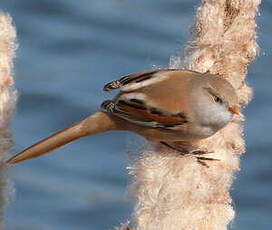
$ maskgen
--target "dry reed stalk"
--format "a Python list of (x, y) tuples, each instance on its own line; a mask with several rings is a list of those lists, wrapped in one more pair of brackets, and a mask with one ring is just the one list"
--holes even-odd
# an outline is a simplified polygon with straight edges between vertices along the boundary
[[(182, 157), (175, 152), (157, 145), (153, 150), (145, 150), (131, 169), (131, 173), (134, 177), (133, 190), (137, 200), (137, 204), (131, 225), (134, 230), (221, 230), (226, 229), (235, 216), (235, 212), (231, 204), (232, 202), (229, 192), (233, 179), (233, 175), (239, 168), (239, 155), (245, 153), (245, 143), (243, 137), (243, 128), (241, 124), (243, 115), (215, 135), (198, 143), (198, 147), (212, 152), (210, 156), (221, 160), (217, 162), (209, 162), (210, 168), (199, 165), (194, 157)], [(254, 59), (258, 52), (258, 46), (256, 42), (256, 25), (255, 18), (261, 0), (203, 0), (197, 12), (196, 22), (194, 27), (193, 40), (189, 43), (184, 60), (173, 58), (169, 67), (185, 68), (201, 72), (209, 71), (214, 74), (218, 74), (229, 81), (236, 88), (241, 106), (245, 105), (250, 101), (252, 92), (245, 82), (248, 64)]]
[(12, 144), (12, 140), (11, 135), (9, 129), (10, 122), (14, 111), (16, 100), (16, 92), (13, 85), (13, 78), (12, 76), (14, 52), (16, 48), (15, 42), (16, 36), (15, 30), (13, 26), (11, 17), (5, 14), (0, 13), (0, 216), (1, 220), (0, 225), (0, 229), (3, 229), (3, 221), (4, 209), (8, 199), (8, 194), (6, 190), (7, 186), (7, 181), (5, 175), (6, 168), (4, 162), (3, 164), (5, 154), (10, 150)]

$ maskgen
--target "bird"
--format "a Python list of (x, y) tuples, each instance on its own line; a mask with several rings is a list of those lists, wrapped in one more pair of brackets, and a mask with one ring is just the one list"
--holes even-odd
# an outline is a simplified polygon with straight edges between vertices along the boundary
[(110, 131), (129, 131), (137, 134), (152, 142), (158, 142), (168, 147), (186, 154), (196, 155), (200, 163), (204, 160), (215, 160), (211, 158), (199, 156), (207, 152), (198, 150), (189, 151), (183, 148), (176, 147), (176, 143), (183, 142), (192, 142), (210, 137), (224, 127), (232, 120), (234, 116), (240, 114), (240, 108), (237, 95), (233, 86), (226, 80), (218, 75), (214, 75), (208, 72), (202, 73), (190, 70), (165, 68), (135, 73), (124, 76), (105, 85), (103, 91), (110, 92), (114, 90), (119, 90), (119, 93), (111, 100), (104, 101), (98, 111), (83, 120), (76, 123), (38, 142), (7, 160), (6, 163), (13, 164), (37, 157), (50, 152), (62, 146), (80, 138)]

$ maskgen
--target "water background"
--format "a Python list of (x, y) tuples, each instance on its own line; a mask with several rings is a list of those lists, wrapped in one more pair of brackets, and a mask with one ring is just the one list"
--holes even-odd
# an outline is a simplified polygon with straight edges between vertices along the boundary
[[(96, 110), (102, 101), (109, 96), (101, 91), (103, 85), (115, 78), (128, 73), (150, 69), (155, 65), (161, 67), (168, 65), (169, 57), (179, 51), (189, 37), (189, 30), (196, 7), (200, 2), (196, 0), (104, 0), (1, 0), (0, 8), (12, 15), (17, 28), (20, 47), (17, 52), (16, 67), (16, 86), (20, 94), (17, 112), (12, 128), (16, 141), (13, 154), (57, 130), (85, 117)], [(108, 133), (78, 141), (47, 156), (17, 165), (9, 172), (16, 190), (15, 200), (10, 205), (6, 214), (7, 230), (108, 230), (127, 220), (132, 212), (133, 206), (126, 194), (126, 188), (130, 180), (127, 174), (128, 156), (126, 147), (129, 140), (135, 139), (136, 135), (125, 133)], [(246, 128), (247, 154), (242, 157), (242, 170), (238, 173), (232, 193), (234, 199), (237, 216), (231, 227), (236, 230), (272, 230), (272, 155), (271, 146), (272, 86), (271, 69), (272, 5), (271, 1), (263, 1), (261, 15), (258, 19), (259, 27), (259, 42), (262, 49), (260, 58), (250, 66), (248, 80), (255, 91), (254, 99), (245, 112), (247, 117)]]

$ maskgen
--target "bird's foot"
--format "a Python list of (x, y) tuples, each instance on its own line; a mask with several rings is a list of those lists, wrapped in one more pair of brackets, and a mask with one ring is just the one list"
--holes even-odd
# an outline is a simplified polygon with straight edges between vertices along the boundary
[(209, 168), (209, 165), (204, 161), (218, 161), (220, 160), (215, 158), (201, 157), (195, 157), (197, 158), (197, 162), (202, 165), (208, 168)]
[(191, 155), (192, 155), (196, 156), (197, 160), (198, 163), (209, 168), (209, 165), (204, 161), (219, 161), (219, 159), (207, 157), (198, 156), (201, 155), (203, 155), (208, 154), (213, 152), (209, 152), (205, 150), (201, 150), (197, 149), (198, 150), (193, 150), (188, 153)]
[(163, 141), (159, 142), (165, 146), (167, 146), (167, 147), (177, 151), (181, 153), (181, 155), (188, 155), (190, 152), (184, 148), (179, 146), (173, 146), (170, 144), (166, 142)]
[(205, 150), (195, 149), (197, 150), (193, 150), (188, 153), (188, 154), (193, 155), (203, 155), (208, 154), (213, 152), (209, 152)]
[(178, 146), (172, 146), (171, 144), (162, 141), (160, 143), (166, 146), (179, 152), (183, 155), (192, 155), (196, 157), (198, 163), (204, 166), (209, 168), (209, 165), (204, 161), (219, 161), (219, 159), (207, 157), (200, 156), (198, 155), (203, 155), (207, 154), (212, 153), (205, 150), (198, 150), (200, 149), (189, 151), (182, 147)]

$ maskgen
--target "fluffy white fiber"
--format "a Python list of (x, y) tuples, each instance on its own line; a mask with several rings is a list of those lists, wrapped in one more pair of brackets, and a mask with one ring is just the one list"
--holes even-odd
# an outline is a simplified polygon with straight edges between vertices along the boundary
[[(221, 161), (208, 162), (209, 168), (200, 165), (194, 157), (183, 157), (176, 152), (158, 145), (151, 150), (144, 150), (139, 158), (130, 170), (134, 180), (132, 187), (137, 203), (130, 227), (125, 227), (121, 229), (146, 230), (226, 230), (235, 215), (229, 191), (233, 180), (233, 175), (239, 168), (239, 155), (245, 152), (245, 143), (243, 137), (243, 128), (241, 124), (243, 117), (242, 115), (212, 137), (197, 143), (198, 148), (213, 152), (209, 155)], [(250, 100), (252, 92), (245, 82), (248, 64), (254, 59), (258, 52), (258, 46), (256, 42), (256, 25), (255, 18), (261, 0), (202, 0), (201, 6), (198, 8), (192, 41), (188, 43), (184, 60), (178, 57), (171, 58), (171, 67), (185, 68), (202, 72), (209, 71), (214, 74), (218, 74), (230, 81), (237, 91), (241, 106), (246, 105)]]
[[(213, 152), (210, 156), (221, 160), (208, 163), (210, 167), (205, 167), (198, 163), (194, 157), (182, 157), (176, 152), (159, 145), (152, 148), (146, 148), (131, 169), (134, 180), (132, 187), (137, 203), (131, 223), (133, 230), (226, 230), (235, 215), (231, 202), (232, 202), (229, 192), (233, 179), (233, 173), (239, 169), (239, 155), (245, 152), (245, 146), (241, 122), (244, 118), (241, 116), (212, 137), (198, 143), (198, 147)], [(237, 91), (241, 106), (246, 105), (251, 99), (251, 90), (245, 82), (248, 64), (254, 59), (258, 51), (258, 47), (256, 43), (256, 27), (255, 18), (261, 0), (202, 0), (201, 6), (198, 8), (193, 37), (188, 46), (184, 60), (173, 58), (170, 67), (186, 68), (202, 72), (209, 71), (214, 74), (218, 74), (230, 81)], [(10, 17), (0, 13), (0, 155), (0, 159), (2, 163), (0, 167), (0, 208), (1, 224), (3, 220), (3, 213), (7, 198), (6, 189), (5, 167), (3, 163), (4, 156), (9, 150), (11, 146), (11, 139), (9, 131), (9, 125), (16, 99), (16, 94), (13, 87), (12, 68), (15, 46), (15, 31)], [(130, 229), (124, 225), (121, 229)]]
[(15, 42), (16, 34), (14, 29), (12, 23), (11, 17), (0, 12), (0, 219), (1, 217), (0, 225), (0, 229), (3, 229), (3, 221), (4, 209), (8, 199), (7, 188), (7, 181), (5, 175), (6, 165), (3, 163), (5, 154), (10, 150), (12, 143), (11, 136), (9, 130), (9, 126), (12, 115), (14, 110), (16, 99), (16, 93), (13, 86), (13, 79), (12, 75), (13, 63), (12, 63), (14, 55), (15, 48)]

